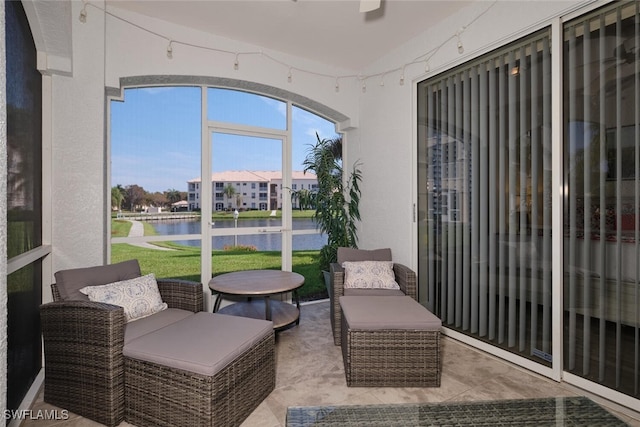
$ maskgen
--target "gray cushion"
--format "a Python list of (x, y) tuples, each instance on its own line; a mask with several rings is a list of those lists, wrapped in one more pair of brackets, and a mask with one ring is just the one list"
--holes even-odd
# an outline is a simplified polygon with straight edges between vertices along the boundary
[(124, 356), (135, 359), (154, 363), (186, 371), (208, 376), (213, 376), (244, 352), (273, 331), (273, 323), (269, 321), (212, 313), (200, 312), (191, 316), (151, 333), (141, 336), (125, 345), (123, 351)]
[(362, 330), (424, 330), (429, 331), (441, 329), (441, 320), (412, 298), (408, 296), (341, 296), (340, 300), (343, 316), (351, 329)]
[(397, 289), (391, 289), (369, 288), (344, 288), (344, 296), (405, 296), (404, 291)]
[(88, 297), (79, 291), (83, 287), (88, 286), (103, 285), (124, 280), (140, 277), (141, 273), (138, 261), (134, 259), (110, 265), (63, 270), (59, 271), (55, 273), (56, 284), (62, 300), (84, 300), (88, 301)]
[(133, 322), (128, 322), (125, 328), (124, 343), (126, 344), (142, 336), (155, 331), (172, 324), (194, 314), (193, 312), (186, 310), (171, 308), (167, 308), (167, 309), (146, 317), (137, 320)]
[(341, 266), (343, 262), (348, 261), (392, 261), (391, 249), (387, 248), (368, 250), (340, 247), (337, 251), (337, 261)]

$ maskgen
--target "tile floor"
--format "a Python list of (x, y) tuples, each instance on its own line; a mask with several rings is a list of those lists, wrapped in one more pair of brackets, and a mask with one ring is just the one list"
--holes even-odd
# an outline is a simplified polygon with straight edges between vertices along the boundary
[[(268, 397), (243, 423), (241, 427), (280, 427), (285, 425), (286, 410), (288, 406), (310, 406), (348, 404), (414, 403), (421, 402), (470, 401), (584, 395), (585, 392), (565, 384), (561, 384), (529, 372), (449, 338), (443, 338), (443, 369), (440, 388), (351, 388), (346, 386), (340, 348), (333, 345), (330, 327), (328, 301), (303, 305), (300, 325), (277, 334), (277, 371), (276, 388)], [(100, 426), (89, 420), (71, 414), (69, 419), (61, 422), (47, 421), (24, 421), (21, 426), (45, 427), (50, 426), (79, 427)], [(630, 425), (640, 427), (640, 412), (636, 413), (596, 397), (591, 397)], [(41, 392), (32, 410), (56, 409), (42, 401)], [(120, 427), (131, 426), (125, 422)]]

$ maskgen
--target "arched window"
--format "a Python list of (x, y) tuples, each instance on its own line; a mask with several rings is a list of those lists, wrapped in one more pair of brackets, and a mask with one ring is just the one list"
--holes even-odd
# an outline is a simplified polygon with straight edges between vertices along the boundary
[(122, 98), (110, 102), (111, 254), (111, 262), (137, 258), (144, 272), (152, 272), (159, 277), (175, 277), (200, 281), (206, 285), (212, 275), (236, 270), (270, 268), (296, 271), (306, 276), (302, 294), (319, 295), (325, 288), (319, 271), (314, 271), (315, 259), (326, 238), (318, 233), (312, 218), (314, 207), (300, 198), (301, 191), (316, 188), (315, 174), (304, 171), (303, 164), (308, 148), (316, 142), (316, 134), (323, 138), (335, 138), (335, 123), (289, 101), (245, 91), (201, 85), (187, 86), (150, 86), (124, 89)]

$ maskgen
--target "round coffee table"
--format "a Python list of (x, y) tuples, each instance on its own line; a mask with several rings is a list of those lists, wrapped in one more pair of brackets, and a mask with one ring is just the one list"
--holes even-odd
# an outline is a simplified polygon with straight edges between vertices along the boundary
[[(276, 330), (282, 329), (293, 324), (299, 324), (300, 305), (297, 291), (304, 283), (304, 277), (298, 273), (275, 270), (249, 270), (223, 274), (213, 277), (209, 282), (210, 289), (217, 294), (212, 312), (261, 319), (271, 320)], [(239, 302), (220, 308), (221, 299), (226, 295), (231, 296), (242, 296), (247, 297), (248, 301)], [(271, 299), (272, 296), (278, 295), (292, 291), (294, 304)]]

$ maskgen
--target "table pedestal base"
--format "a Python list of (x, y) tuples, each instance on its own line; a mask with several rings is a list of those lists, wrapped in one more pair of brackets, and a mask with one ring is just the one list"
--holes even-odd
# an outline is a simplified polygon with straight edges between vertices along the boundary
[[(264, 299), (255, 299), (245, 302), (239, 302), (221, 308), (216, 312), (223, 314), (253, 318), (258, 319), (264, 319), (268, 317), (267, 310)], [(299, 310), (297, 306), (286, 302), (275, 300), (270, 300), (269, 303), (271, 314), (271, 319), (274, 325), (274, 329), (278, 330), (299, 322)]]

